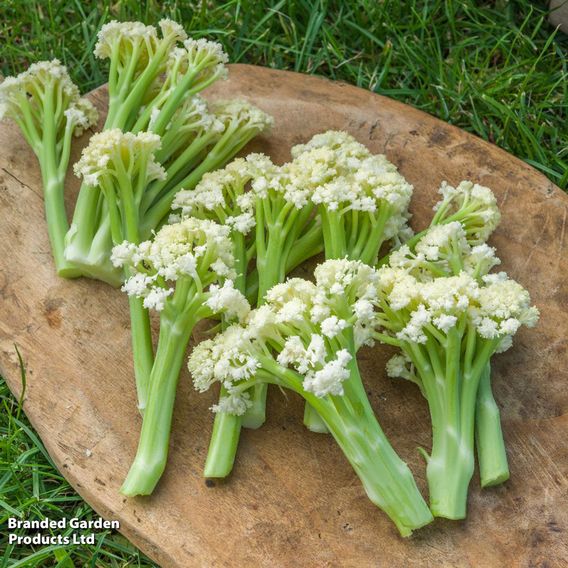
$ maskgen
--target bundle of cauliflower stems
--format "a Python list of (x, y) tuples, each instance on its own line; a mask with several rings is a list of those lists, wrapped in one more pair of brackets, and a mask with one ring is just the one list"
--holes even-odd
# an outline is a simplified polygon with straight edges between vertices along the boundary
[[(509, 348), (520, 325), (533, 326), (539, 318), (526, 290), (503, 272), (491, 272), (500, 262), (487, 240), (501, 220), (492, 190), (465, 180), (455, 187), (443, 182), (429, 227), (417, 234), (408, 227), (412, 187), (383, 155), (375, 155), (346, 132), (326, 131), (291, 149), (291, 161), (278, 166), (262, 153), (234, 159), (249, 141), (272, 125), (272, 118), (246, 101), (233, 100), (208, 104), (198, 93), (225, 76), (227, 57), (219, 44), (202, 39), (188, 39), (180, 24), (163, 19), (157, 28), (136, 22), (109, 22), (101, 28), (94, 54), (109, 61), (108, 112), (101, 132), (92, 135), (73, 171), (83, 180), (70, 224), (64, 206), (64, 185), (73, 137), (93, 128), (98, 119), (95, 108), (72, 83), (65, 67), (58, 60), (36, 63), (20, 75), (6, 78), (0, 86), (1, 114), (16, 122), (38, 158), (43, 182), (47, 226), (57, 273), (64, 278), (87, 276), (121, 287), (129, 299), (135, 379), (142, 422), (138, 449), (121, 490), (126, 496), (151, 495), (165, 469), (177, 384), (193, 329), (201, 320), (210, 319), (208, 338), (192, 348), (187, 364), (196, 390), (203, 393), (218, 382), (220, 391), (203, 476), (223, 479), (232, 471), (242, 427), (257, 428), (263, 425), (268, 384), (295, 392), (305, 400), (304, 423), (309, 430), (331, 434), (360, 479), (370, 500), (390, 517), (403, 537), (432, 521), (434, 516), (464, 519), (476, 448), (482, 487), (507, 481), (509, 473), (498, 408), (491, 391), (491, 357)], [(389, 442), (368, 399), (357, 363), (357, 353), (377, 342), (397, 351), (386, 365), (387, 376), (413, 381), (428, 403), (432, 428), (431, 452), (420, 449), (425, 461), (430, 504), (425, 503), (411, 472)], [(288, 276), (297, 266), (314, 257), (319, 262), (310, 281)], [(159, 314), (159, 334), (154, 348), (149, 311)]]

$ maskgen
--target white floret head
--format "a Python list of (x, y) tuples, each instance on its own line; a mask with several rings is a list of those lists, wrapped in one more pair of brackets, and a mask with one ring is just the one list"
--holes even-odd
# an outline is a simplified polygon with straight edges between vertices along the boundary
[(235, 278), (233, 249), (228, 227), (222, 226), (212, 221), (189, 218), (178, 223), (163, 226), (151, 241), (146, 241), (138, 245), (123, 243), (114, 249), (112, 258), (115, 265), (129, 266), (133, 274), (125, 283), (122, 289), (130, 295), (144, 298), (149, 307), (159, 311), (164, 309), (167, 298), (173, 293), (175, 282), (181, 278), (193, 280), (199, 289), (211, 285), (210, 292), (206, 299), (208, 307), (213, 311), (219, 310), (239, 318), (244, 318), (248, 312), (248, 303), (242, 294), (233, 288), (232, 282), (219, 286), (220, 281)]
[[(142, 132), (135, 134), (128, 132), (123, 132), (119, 129), (109, 129), (96, 134), (91, 137), (89, 144), (83, 151), (80, 159), (74, 166), (74, 171), (77, 176), (82, 178), (87, 185), (94, 186), (99, 185), (99, 179), (103, 177), (110, 180), (115, 178), (122, 169), (128, 172), (128, 176), (134, 186), (138, 177), (143, 177), (146, 185), (152, 181), (165, 179), (166, 173), (164, 169), (156, 160), (155, 153), (160, 148), (160, 136), (149, 132)], [(142, 164), (145, 169), (140, 169)]]
[(478, 304), (473, 312), (473, 321), (477, 328), (478, 334), (487, 339), (493, 339), (505, 336), (513, 336), (522, 325), (533, 327), (538, 322), (539, 312), (535, 306), (531, 306), (530, 293), (517, 282), (507, 277), (505, 272), (487, 275), (483, 277), (485, 285), (480, 288), (479, 293)]
[(349, 378), (350, 372), (348, 365), (352, 359), (352, 355), (345, 348), (336, 353), (336, 357), (332, 360), (328, 361), (318, 370), (308, 372), (305, 377), (303, 383), (303, 387), (307, 392), (311, 392), (316, 396), (321, 398), (329, 395), (342, 396), (344, 393), (343, 382)]
[(255, 227), (255, 218), (254, 211), (255, 203), (254, 192), (248, 191), (251, 180), (259, 173), (258, 169), (259, 165), (266, 157), (259, 155), (249, 155), (246, 159), (238, 158), (224, 168), (205, 174), (193, 190), (183, 190), (177, 193), (172, 204), (172, 210), (180, 210), (181, 217), (194, 216), (201, 218), (209, 218), (229, 226), (233, 230), (246, 235)]
[(268, 114), (247, 101), (238, 99), (233, 99), (226, 101), (216, 101), (212, 106), (214, 112), (218, 119), (225, 124), (226, 129), (233, 128), (236, 132), (245, 133), (252, 133), (256, 134), (270, 129), (274, 123), (274, 119)]
[(345, 132), (331, 131), (314, 136), (307, 144), (298, 145), (292, 148), (293, 161), (287, 166), (294, 184), (306, 190), (313, 203), (331, 212), (344, 213), (348, 211), (357, 211), (375, 215), (384, 210), (385, 219), (382, 237), (386, 240), (393, 239), (398, 240), (408, 232), (408, 207), (413, 189), (399, 173), (394, 165), (388, 161), (384, 155), (373, 155), (367, 148)]
[(232, 325), (212, 339), (202, 341), (193, 349), (188, 361), (188, 368), (191, 374), (196, 390), (203, 392), (209, 389), (212, 384), (219, 382), (230, 392), (235, 393), (235, 389), (241, 381), (246, 381), (254, 378), (261, 364), (254, 355), (254, 349), (243, 327), (239, 325)]
[(30, 107), (28, 114), (40, 134), (44, 127), (44, 100), (57, 101), (62, 114), (53, 114), (56, 132), (61, 133), (67, 124), (76, 135), (80, 135), (83, 131), (97, 122), (98, 114), (94, 106), (86, 99), (80, 98), (79, 90), (70, 78), (67, 68), (57, 59), (32, 64), (27, 70), (14, 77), (7, 77), (0, 85), (0, 119), (4, 116), (21, 119), (26, 107)]
[(462, 181), (456, 188), (446, 182), (442, 183), (439, 191), (443, 199), (435, 205), (434, 210), (445, 209), (444, 217), (458, 217), (465, 227), (468, 241), (471, 245), (483, 244), (499, 224), (501, 216), (495, 196), (490, 188), (468, 181)]

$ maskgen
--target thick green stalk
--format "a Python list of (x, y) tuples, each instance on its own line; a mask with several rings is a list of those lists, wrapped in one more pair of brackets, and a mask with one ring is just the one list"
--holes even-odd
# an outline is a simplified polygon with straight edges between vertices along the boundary
[(434, 516), (452, 519), (465, 519), (469, 483), (474, 472), (473, 440), (469, 440), (459, 432), (459, 427), (455, 424), (432, 419), (433, 430), (431, 454), (427, 461), (427, 474), (430, 496), (430, 508)]
[(154, 359), (150, 319), (148, 311), (143, 305), (143, 299), (129, 296), (129, 304), (131, 328), (131, 339), (133, 354), (133, 360), (137, 392), (139, 410), (144, 413), (147, 403), (149, 383)]
[[(461, 428), (462, 414), (465, 410), (462, 405), (462, 381), (475, 381), (470, 372), (465, 374), (460, 367), (461, 339), (457, 329), (453, 328), (448, 333), (447, 345), (445, 347), (445, 359), (443, 363), (437, 355), (437, 344), (430, 339), (426, 346), (429, 357), (430, 372), (423, 366), (418, 367), (427, 393), (432, 421), (432, 450), (427, 462), (427, 476), (430, 493), (430, 507), (433, 515), (453, 519), (460, 519), (465, 517), (468, 490), (470, 480), (474, 470), (473, 439), (469, 440)], [(464, 403), (475, 406), (475, 398)]]
[[(64, 256), (64, 243), (65, 235), (69, 227), (64, 202), (64, 184), (66, 167), (68, 160), (62, 151), (58, 157), (56, 122), (56, 114), (61, 114), (61, 109), (56, 110), (54, 106), (53, 91), (47, 93), (43, 100), (43, 128), (42, 139), (36, 138), (36, 142), (32, 145), (38, 158), (42, 175), (44, 199), (44, 204), (48, 233), (55, 265), (59, 276), (71, 278), (79, 276), (78, 271), (73, 268)], [(64, 138), (61, 143), (69, 153), (68, 140), (73, 133), (67, 128), (64, 132)], [(22, 110), (29, 110), (27, 100), (22, 106)], [(30, 130), (30, 136), (34, 136), (37, 130), (33, 128), (33, 134)]]
[(281, 368), (274, 364), (274, 376), (291, 376), (289, 380), (283, 381), (283, 386), (294, 389), (310, 403), (322, 418), (360, 479), (370, 500), (387, 514), (394, 522), (402, 536), (408, 536), (415, 530), (430, 523), (433, 519), (432, 515), (417, 487), (411, 472), (407, 465), (396, 453), (378, 423), (364, 391), (355, 358), (352, 359), (350, 378), (343, 383), (347, 394), (342, 397), (328, 396), (321, 399), (301, 389), (301, 383), (292, 371), (287, 370), (283, 373)]
[[(492, 342), (481, 342), (468, 364), (468, 346), (465, 351), (463, 368), (460, 364), (460, 356), (461, 344), (449, 336), (449, 344), (446, 348), (446, 371), (442, 377), (434, 370), (434, 386), (430, 377), (420, 369), (424, 386), (436, 392), (438, 406), (433, 404), (432, 395), (428, 395), (433, 428), (432, 451), (428, 460), (427, 473), (430, 496), (430, 507), (434, 516), (456, 519), (463, 519), (466, 515), (468, 488), (474, 469), (474, 424), (477, 394), (481, 375), (495, 346)], [(465, 341), (473, 345), (474, 330), (469, 329)]]
[(51, 168), (44, 168), (49, 171), (45, 172), (42, 166), (44, 193), (44, 203), (48, 233), (55, 265), (58, 275), (65, 278), (74, 278), (80, 276), (80, 271), (75, 268), (65, 257), (64, 251), (65, 247), (65, 236), (68, 230), (68, 224), (64, 200), (64, 178), (59, 177), (57, 173)]
[(121, 493), (128, 496), (145, 495), (151, 494), (158, 482), (166, 466), (172, 418), (176, 391), (180, 372), (193, 325), (184, 325), (163, 316), (160, 322), (159, 342), (154, 365), (151, 372), (147, 406), (144, 415), (137, 453), (127, 476), (121, 488)]
[[(231, 415), (223, 412), (216, 413), (203, 475), (207, 478), (223, 478), (228, 476), (232, 471), (240, 438), (241, 426), (242, 420), (240, 416)], [(228, 394), (225, 388), (221, 386), (220, 397), (226, 396)]]
[[(432, 515), (420, 493), (411, 472), (406, 463), (402, 461), (394, 451), (376, 420), (345, 419), (342, 415), (338, 421), (328, 417), (326, 424), (360, 479), (370, 500), (390, 517), (403, 537), (411, 536), (412, 532), (430, 523), (433, 519)], [(347, 428), (349, 433), (345, 435)]]
[(507, 457), (501, 425), (500, 413), (491, 388), (491, 369), (489, 363), (483, 371), (480, 382), (477, 400), (476, 417), (476, 444), (480, 475), (481, 487), (487, 487), (501, 484), (510, 477)]
[[(150, 376), (154, 360), (152, 337), (150, 319), (148, 311), (143, 304), (143, 298), (129, 296), (129, 303), (131, 327), (131, 338), (134, 368), (138, 399), (138, 407), (142, 413), (146, 409)], [(112, 183), (103, 182), (100, 189), (104, 195), (108, 208), (109, 232), (115, 245), (121, 243), (126, 239), (135, 244), (139, 243), (139, 236), (132, 192), (131, 181), (125, 172), (119, 178), (122, 206), (122, 214), (117, 202), (116, 190)], [(129, 276), (128, 272), (124, 272), (125, 277)]]

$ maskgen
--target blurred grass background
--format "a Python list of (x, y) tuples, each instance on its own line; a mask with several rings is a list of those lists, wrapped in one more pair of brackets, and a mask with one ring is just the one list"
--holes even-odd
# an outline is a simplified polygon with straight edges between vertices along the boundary
[(69, 67), (72, 77), (85, 92), (105, 82), (106, 64), (95, 59), (92, 53), (98, 28), (108, 19), (138, 19), (151, 24), (166, 16), (181, 22), (192, 35), (209, 37), (223, 43), (233, 62), (243, 62), (322, 75), (401, 100), (499, 145), (539, 169), (565, 190), (568, 185), (568, 135), (567, 118), (568, 96), (567, 37), (548, 25), (545, 3), (527, 1), (417, 0), (404, 1), (348, 0), (341, 1), (307, 0), (252, 1), (246, 0), (194, 2), (124, 0), (112, 3), (89, 0), (3, 0), (0, 9), (0, 70), (5, 76), (20, 71), (35, 60), (58, 57)]
[[(0, 5), (0, 72), (5, 76), (20, 72), (34, 61), (56, 57), (64, 62), (83, 92), (105, 83), (106, 65), (92, 56), (98, 28), (109, 19), (137, 19), (151, 24), (166, 16), (181, 22), (192, 36), (213, 38), (223, 44), (233, 62), (249, 63), (321, 75), (350, 83), (412, 105), (494, 143), (536, 167), (564, 190), (568, 188), (568, 67), (567, 58), (568, 38), (548, 25), (546, 3), (528, 1), (422, 0), (336, 0), (242, 0), (205, 2), (138, 0), (107, 2), (91, 0), (1, 0)], [(88, 518), (94, 514), (62, 477), (0, 377), (0, 568), (19, 566), (98, 567), (155, 566), (120, 535), (110, 532), (99, 533), (96, 546), (17, 547), (8, 545), (5, 518), (19, 515), (23, 518)]]

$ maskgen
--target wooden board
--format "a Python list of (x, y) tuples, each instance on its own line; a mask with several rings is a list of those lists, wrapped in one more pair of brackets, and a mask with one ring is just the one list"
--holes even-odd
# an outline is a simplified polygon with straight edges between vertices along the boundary
[[(233, 476), (227, 482), (208, 487), (201, 476), (212, 419), (209, 409), (216, 395), (197, 396), (184, 371), (176, 404), (169, 467), (153, 498), (126, 499), (117, 492), (135, 451), (140, 424), (132, 375), (126, 295), (95, 281), (66, 281), (55, 277), (43, 218), (40, 178), (36, 160), (15, 127), (5, 122), (0, 125), (0, 232), (3, 244), (0, 259), (0, 370), (17, 396), (21, 392), (14, 342), (18, 345), (28, 369), (28, 389), (24, 408), (57, 465), (81, 495), (105, 518), (120, 520), (122, 533), (163, 566), (293, 567), (298, 566), (567, 566), (567, 453), (567, 263), (565, 250), (568, 197), (537, 171), (497, 148), (413, 108), (353, 87), (303, 75), (234, 64), (228, 82), (216, 86), (210, 97), (240, 96), (251, 100), (277, 119), (272, 133), (251, 145), (250, 150), (267, 152), (279, 162), (289, 159), (289, 147), (327, 129), (345, 129), (376, 152), (384, 152), (416, 188), (412, 206), (415, 228), (425, 227), (441, 181), (475, 180), (494, 189), (504, 218), (493, 239), (507, 271), (529, 288), (543, 316), (537, 329), (521, 331), (512, 350), (495, 358), (494, 385), (502, 411), (512, 479), (501, 487), (480, 491), (477, 475), (472, 482), (468, 520), (461, 522), (439, 521), (403, 541), (389, 520), (368, 501), (358, 480), (331, 437), (308, 433), (301, 424), (303, 403), (294, 396), (271, 392), (268, 423), (259, 431), (245, 431)], [(425, 465), (415, 448), (430, 445), (430, 427), (426, 404), (412, 384), (393, 383), (383, 372), (389, 349), (381, 347), (361, 352), (360, 359), (371, 400), (395, 448), (408, 463), (425, 491)], [(105, 104), (104, 88), (92, 95), (101, 110)], [(70, 206), (79, 183), (70, 176)]]

